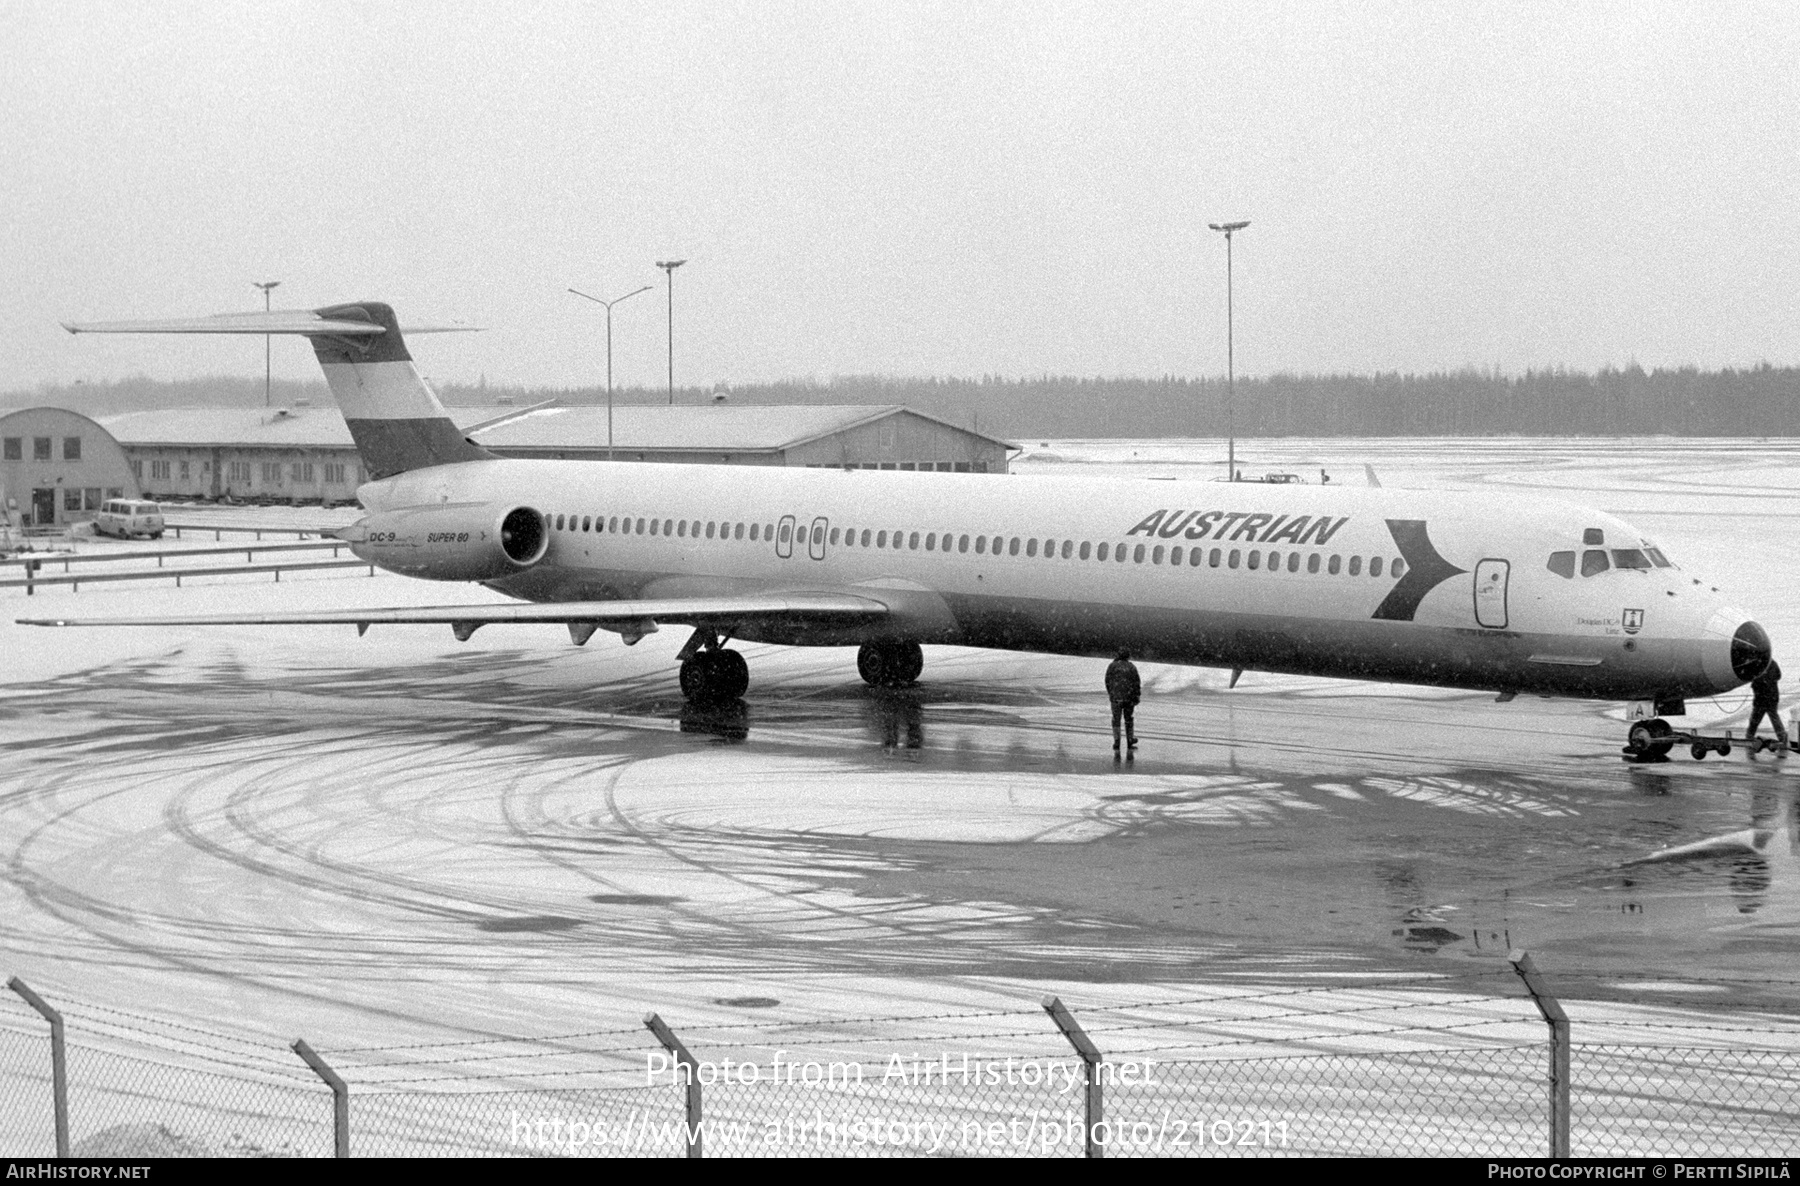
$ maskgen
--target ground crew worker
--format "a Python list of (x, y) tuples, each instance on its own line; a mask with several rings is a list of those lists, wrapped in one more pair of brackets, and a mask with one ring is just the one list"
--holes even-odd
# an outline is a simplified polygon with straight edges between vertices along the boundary
[(1779, 714), (1779, 682), (1782, 670), (1772, 658), (1763, 671), (1751, 684), (1753, 696), (1752, 711), (1746, 733), (1746, 742), (1754, 739), (1758, 726), (1766, 714), (1774, 730), (1780, 748), (1778, 752), (1785, 754), (1788, 750), (1789, 740)]
[(1111, 705), (1112, 723), (1114, 739), (1113, 749), (1117, 754), (1121, 745), (1121, 719), (1123, 723), (1127, 751), (1137, 748), (1134, 725), (1134, 710), (1141, 697), (1141, 681), (1136, 667), (1132, 664), (1128, 650), (1122, 648), (1106, 671), (1104, 681)]

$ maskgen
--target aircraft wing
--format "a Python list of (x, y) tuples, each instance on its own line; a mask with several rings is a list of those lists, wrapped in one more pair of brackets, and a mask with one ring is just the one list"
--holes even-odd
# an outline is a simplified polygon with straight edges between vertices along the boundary
[(52, 618), (18, 619), (18, 624), (42, 626), (318, 625), (351, 624), (364, 632), (372, 624), (450, 624), (463, 639), (480, 626), (501, 623), (561, 623), (576, 627), (604, 627), (639, 636), (654, 631), (658, 622), (712, 626), (730, 626), (758, 620), (846, 625), (877, 620), (889, 614), (889, 607), (880, 601), (843, 593), (798, 592), (686, 598), (379, 608), (342, 610), (105, 618)]

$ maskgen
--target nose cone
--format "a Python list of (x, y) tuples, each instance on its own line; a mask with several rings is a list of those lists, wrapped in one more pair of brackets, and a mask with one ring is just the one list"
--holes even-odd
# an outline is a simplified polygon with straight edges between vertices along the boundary
[(1737, 627), (1732, 637), (1730, 651), (1730, 660), (1733, 673), (1740, 681), (1751, 681), (1758, 677), (1769, 664), (1772, 654), (1772, 646), (1766, 631), (1754, 621), (1746, 621)]
[(1760, 675), (1771, 659), (1772, 647), (1766, 631), (1741, 610), (1733, 607), (1719, 607), (1711, 616), (1702, 633), (1702, 664), (1706, 680), (1718, 691), (1726, 691), (1741, 686)]

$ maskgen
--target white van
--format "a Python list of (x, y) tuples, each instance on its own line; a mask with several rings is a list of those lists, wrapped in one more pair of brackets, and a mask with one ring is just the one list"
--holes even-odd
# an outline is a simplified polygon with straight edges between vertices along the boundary
[(112, 535), (123, 539), (141, 536), (152, 539), (160, 538), (164, 530), (164, 519), (160, 505), (154, 502), (131, 500), (109, 500), (104, 502), (94, 521), (94, 528), (97, 533)]

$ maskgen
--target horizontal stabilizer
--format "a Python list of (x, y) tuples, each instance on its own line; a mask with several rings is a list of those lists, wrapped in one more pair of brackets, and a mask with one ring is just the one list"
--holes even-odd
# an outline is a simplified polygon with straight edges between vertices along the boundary
[(347, 610), (112, 618), (17, 619), (19, 624), (42, 626), (188, 626), (378, 624), (471, 624), (536, 623), (540, 624), (664, 622), (697, 625), (725, 625), (756, 620), (811, 621), (845, 624), (876, 620), (888, 614), (888, 606), (874, 599), (830, 592), (688, 598), (355, 609)]
[[(386, 332), (384, 326), (365, 320), (329, 319), (309, 310), (237, 313), (185, 318), (102, 322), (61, 323), (70, 334), (91, 333), (133, 333), (276, 335), (296, 335), (312, 337), (359, 337), (380, 335)], [(479, 327), (442, 325), (438, 326), (403, 326), (400, 331), (406, 335), (452, 332), (475, 332)]]

